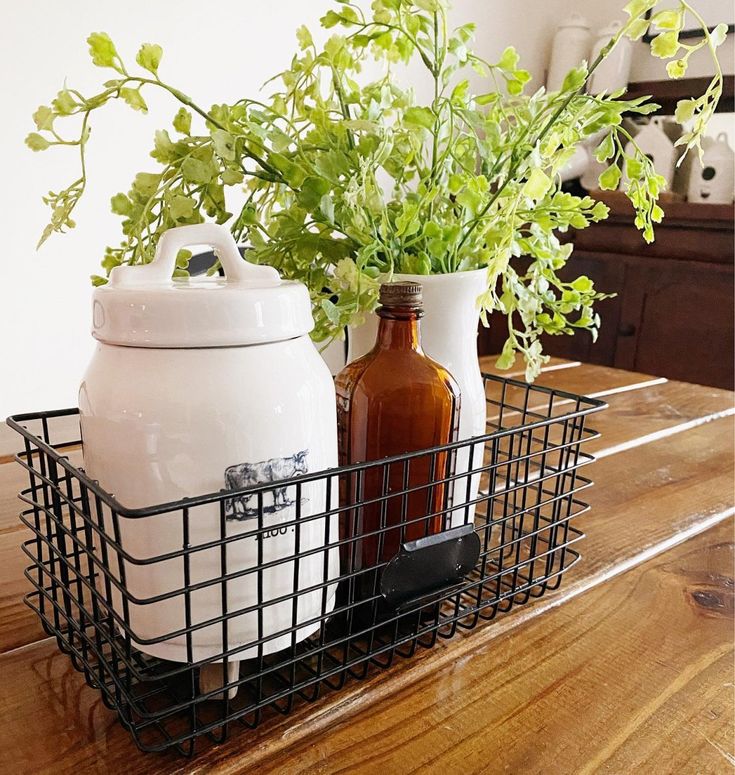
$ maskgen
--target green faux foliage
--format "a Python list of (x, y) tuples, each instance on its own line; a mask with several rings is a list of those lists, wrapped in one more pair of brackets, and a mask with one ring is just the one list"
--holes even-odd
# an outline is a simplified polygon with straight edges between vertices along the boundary
[[(683, 77), (691, 53), (705, 46), (711, 51), (716, 73), (704, 96), (679, 102), (676, 119), (688, 125), (679, 143), (701, 153), (700, 142), (723, 88), (715, 50), (725, 37), (721, 25), (710, 35), (700, 16), (683, 0), (676, 9), (656, 10), (657, 0), (632, 0), (625, 8), (629, 19), (597, 58), (569, 72), (560, 91), (523, 93), (530, 77), (511, 46), (493, 63), (472, 52), (473, 24), (448, 29), (447, 0), (374, 0), (369, 15), (356, 3), (339, 0), (320, 22), (332, 35), (319, 47), (306, 26), (296, 30), (298, 49), (288, 70), (271, 79), (272, 95), (261, 101), (247, 98), (205, 109), (158, 76), (163, 53), (159, 45), (144, 43), (135, 60), (144, 72), (131, 74), (108, 34), (95, 32), (87, 39), (94, 64), (114, 71), (101, 92), (90, 97), (68, 87), (34, 114), (35, 129), (26, 142), (36, 152), (54, 145), (76, 146), (81, 156), (81, 176), (64, 190), (45, 197), (53, 216), (41, 239), (73, 227), (72, 213), (87, 184), (85, 157), (91, 115), (109, 101), (123, 99), (133, 110), (147, 111), (143, 92), (162, 88), (180, 103), (170, 129), (156, 131), (152, 156), (158, 168), (136, 174), (129, 191), (112, 196), (112, 210), (122, 218), (123, 243), (106, 249), (102, 265), (107, 275), (116, 265), (149, 263), (160, 235), (168, 228), (208, 220), (228, 225), (237, 241), (250, 247), (249, 260), (276, 266), (284, 277), (305, 282), (312, 296), (318, 342), (337, 336), (375, 306), (379, 284), (398, 272), (419, 274), (448, 273), (487, 267), (487, 290), (478, 301), (486, 324), (489, 313), (507, 318), (508, 337), (498, 365), (509, 368), (522, 353), (528, 379), (535, 378), (545, 360), (539, 338), (543, 333), (566, 334), (585, 328), (596, 337), (600, 322), (592, 305), (604, 297), (587, 277), (564, 283), (557, 275), (573, 253), (571, 244), (561, 244), (558, 234), (607, 218), (607, 206), (591, 198), (562, 193), (559, 174), (582, 142), (597, 141), (596, 158), (608, 165), (600, 177), (601, 189), (617, 188), (624, 168), (637, 225), (648, 242), (663, 214), (657, 202), (664, 181), (636, 145), (622, 125), (623, 114), (648, 114), (658, 107), (645, 99), (625, 100), (623, 93), (595, 95), (584, 93), (591, 74), (624, 35), (637, 41), (648, 29), (645, 12), (654, 10), (652, 54), (669, 59), (670, 77)], [(429, 104), (418, 104), (413, 89), (398, 78), (394, 66), (419, 59), (434, 88)], [(690, 46), (678, 39), (689, 14), (705, 31), (701, 42)], [(381, 78), (365, 84), (360, 72), (371, 57), (383, 65)], [(64, 140), (56, 126), (71, 116), (81, 123), (76, 139)], [(190, 253), (181, 251), (175, 275), (185, 276)], [(482, 78), (483, 88), (474, 94), (468, 77), (474, 72)]]

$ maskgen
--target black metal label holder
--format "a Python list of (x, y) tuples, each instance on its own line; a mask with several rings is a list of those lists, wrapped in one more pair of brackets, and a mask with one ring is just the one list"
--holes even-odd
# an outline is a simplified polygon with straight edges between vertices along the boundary
[(429, 604), (447, 594), (448, 590), (458, 586), (477, 564), (481, 548), (481, 542), (471, 523), (462, 526), (402, 544), (400, 551), (387, 565), (381, 577), (380, 591), (388, 606), (398, 611)]

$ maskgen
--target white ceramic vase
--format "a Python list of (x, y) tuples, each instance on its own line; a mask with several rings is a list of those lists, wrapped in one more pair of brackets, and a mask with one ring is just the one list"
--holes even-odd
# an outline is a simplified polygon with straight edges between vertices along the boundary
[[(425, 353), (450, 371), (458, 383), (461, 393), (459, 436), (461, 440), (484, 434), (486, 426), (486, 396), (477, 353), (477, 339), (479, 319), (478, 297), (487, 289), (487, 270), (483, 268), (474, 271), (435, 275), (395, 274), (394, 281), (412, 281), (422, 284), (425, 315), (421, 323), (422, 344)], [(455, 472), (458, 476), (451, 497), (454, 505), (476, 499), (480, 482), (480, 474), (473, 475), (468, 493), (466, 473), (482, 466), (484, 445), (462, 448), (457, 456)], [(364, 355), (374, 347), (378, 326), (378, 317), (373, 312), (363, 325), (350, 329), (348, 363)], [(452, 514), (452, 528), (473, 521), (474, 507), (456, 509)]]
[(570, 70), (579, 66), (583, 61), (588, 59), (593, 40), (589, 24), (585, 18), (578, 13), (574, 13), (560, 24), (554, 36), (553, 40), (546, 85), (548, 91), (556, 91), (561, 89), (565, 77)]
[[(633, 44), (628, 38), (623, 37), (605, 60), (600, 63), (591, 77), (588, 88), (589, 94), (598, 95), (604, 93), (609, 94), (618, 90), (627, 88), (632, 64)], [(621, 27), (621, 22), (617, 20), (601, 30), (589, 56), (589, 64), (594, 63), (602, 50), (619, 31)]]

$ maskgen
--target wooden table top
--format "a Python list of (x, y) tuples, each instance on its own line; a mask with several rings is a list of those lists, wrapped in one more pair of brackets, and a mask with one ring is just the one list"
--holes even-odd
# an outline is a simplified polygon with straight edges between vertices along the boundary
[(283, 717), (269, 718), (255, 731), (235, 730), (224, 744), (207, 748), (190, 761), (171, 754), (144, 754), (45, 634), (21, 598), (28, 591), (19, 544), (25, 538), (16, 497), (25, 473), (13, 462), (0, 463), (0, 770), (9, 775), (50, 772), (163, 773), (219, 772), (332, 773), (585, 773), (728, 773), (735, 764), (733, 704), (733, 393), (608, 368), (552, 360), (538, 381), (543, 385), (605, 398), (610, 407), (590, 422), (603, 436), (584, 447), (599, 459), (588, 471), (597, 484), (585, 495), (593, 508), (574, 523), (588, 535), (579, 545), (584, 560), (567, 574), (560, 590), (414, 657)]

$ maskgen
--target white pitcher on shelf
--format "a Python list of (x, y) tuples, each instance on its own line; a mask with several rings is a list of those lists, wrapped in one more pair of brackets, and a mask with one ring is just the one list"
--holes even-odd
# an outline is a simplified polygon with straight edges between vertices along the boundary
[[(623, 37), (606, 59), (599, 64), (591, 77), (588, 87), (588, 93), (595, 95), (603, 93), (609, 94), (628, 87), (632, 62), (633, 44), (628, 38)], [(592, 49), (589, 59), (590, 64), (594, 63), (602, 50), (607, 44), (619, 31), (622, 25), (620, 21), (616, 20), (599, 31), (597, 39)]]
[(562, 22), (554, 35), (546, 83), (547, 91), (556, 91), (560, 89), (567, 73), (588, 59), (593, 40), (589, 24), (581, 14), (574, 13)]

